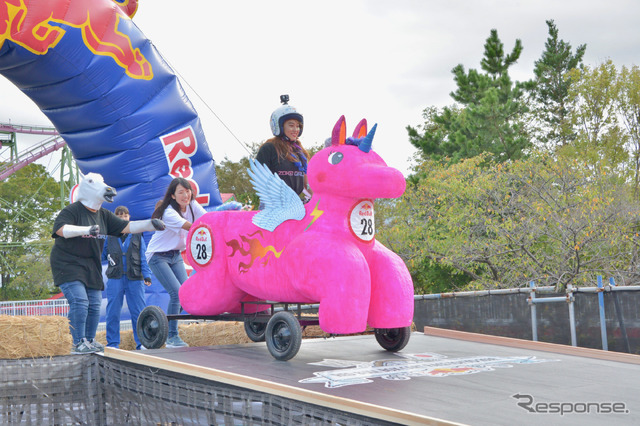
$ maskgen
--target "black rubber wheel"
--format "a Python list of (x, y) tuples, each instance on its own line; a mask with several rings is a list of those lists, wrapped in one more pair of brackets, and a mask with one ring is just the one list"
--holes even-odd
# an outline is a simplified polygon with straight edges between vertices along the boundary
[(137, 321), (137, 331), (138, 337), (142, 345), (149, 349), (157, 349), (162, 347), (165, 343), (168, 336), (168, 321), (164, 311), (159, 307), (154, 305), (145, 307), (140, 314)]
[(258, 322), (247, 319), (244, 322), (245, 331), (250, 340), (254, 342), (261, 342), (265, 341), (265, 332), (267, 324), (266, 322)]
[(379, 329), (375, 329), (375, 336), (378, 343), (387, 351), (396, 352), (402, 350), (409, 342), (411, 331), (410, 327), (401, 327), (403, 328)]
[(302, 333), (300, 325), (294, 314), (288, 311), (281, 311), (272, 316), (267, 325), (265, 333), (267, 346), (270, 353), (276, 360), (286, 361), (294, 357), (298, 352), (300, 348), (302, 339)]

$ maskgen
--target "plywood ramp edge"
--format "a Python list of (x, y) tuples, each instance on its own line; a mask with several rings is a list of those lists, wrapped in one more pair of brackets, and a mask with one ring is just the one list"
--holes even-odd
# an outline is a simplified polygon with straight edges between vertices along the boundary
[(480, 343), (484, 343), (533, 350), (591, 358), (634, 364), (640, 364), (640, 356), (633, 354), (581, 347), (577, 347), (559, 344), (543, 342), (539, 342), (514, 338), (481, 334), (440, 328), (424, 326), (424, 334), (428, 336), (441, 337)]
[(158, 357), (137, 351), (129, 351), (107, 347), (104, 353), (105, 357), (169, 371), (248, 389), (320, 406), (364, 416), (407, 425), (461, 425), (461, 424), (444, 420), (367, 403), (317, 392), (225, 371)]

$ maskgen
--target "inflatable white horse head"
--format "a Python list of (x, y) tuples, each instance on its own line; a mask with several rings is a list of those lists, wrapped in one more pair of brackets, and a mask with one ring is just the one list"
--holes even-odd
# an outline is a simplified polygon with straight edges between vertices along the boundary
[(115, 189), (105, 184), (103, 178), (100, 174), (92, 173), (86, 174), (78, 186), (77, 199), (79, 201), (85, 206), (91, 209), (96, 210), (100, 209), (103, 202), (111, 203), (116, 195), (117, 193)]

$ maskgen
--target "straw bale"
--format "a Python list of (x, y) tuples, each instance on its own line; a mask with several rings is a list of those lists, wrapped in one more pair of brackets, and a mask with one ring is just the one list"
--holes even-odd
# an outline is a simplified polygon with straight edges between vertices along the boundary
[(0, 315), (0, 359), (35, 358), (69, 354), (72, 346), (72, 339), (69, 329), (69, 323), (67, 317), (57, 316), (16, 316)]
[(211, 322), (181, 324), (179, 327), (179, 334), (184, 341), (191, 346), (227, 345), (232, 344), (250, 343), (251, 341), (247, 336), (244, 330), (244, 325), (242, 322), (228, 321), (217, 321)]
[[(126, 330), (120, 332), (120, 340), (119, 349), (128, 350), (135, 350), (136, 346), (133, 336), (132, 330)], [(107, 346), (106, 331), (100, 331), (95, 334), (97, 336), (94, 338), (105, 346)]]

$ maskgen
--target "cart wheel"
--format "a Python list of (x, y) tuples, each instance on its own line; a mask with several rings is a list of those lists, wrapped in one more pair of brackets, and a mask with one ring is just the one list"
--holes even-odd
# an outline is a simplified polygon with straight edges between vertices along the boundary
[(267, 324), (266, 322), (259, 322), (253, 321), (246, 319), (244, 322), (245, 331), (250, 340), (254, 342), (260, 342), (265, 341), (265, 331)]
[(411, 332), (410, 327), (404, 327), (400, 328), (380, 329), (375, 329), (375, 336), (378, 343), (387, 351), (396, 352), (402, 350), (406, 346), (409, 341)]
[(287, 311), (282, 311), (273, 315), (267, 324), (265, 333), (266, 337), (266, 341), (268, 349), (272, 356), (278, 360), (285, 361), (294, 357), (300, 349), (302, 337), (300, 325), (294, 314)]
[(157, 349), (163, 346), (168, 336), (168, 320), (163, 310), (157, 306), (152, 305), (143, 309), (138, 318), (136, 327), (138, 336), (142, 345), (149, 349)]

